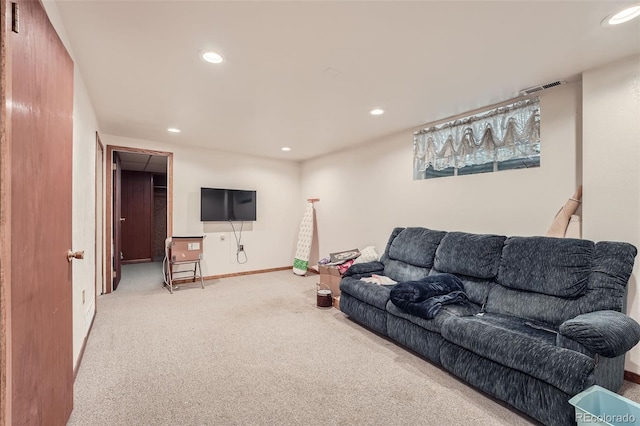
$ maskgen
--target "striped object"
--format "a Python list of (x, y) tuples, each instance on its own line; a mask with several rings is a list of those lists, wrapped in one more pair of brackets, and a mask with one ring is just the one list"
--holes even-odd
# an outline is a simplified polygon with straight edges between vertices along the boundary
[(314, 209), (313, 203), (309, 202), (307, 206), (299, 229), (297, 246), (293, 266), (293, 273), (297, 275), (306, 275), (313, 236), (314, 225), (313, 221)]

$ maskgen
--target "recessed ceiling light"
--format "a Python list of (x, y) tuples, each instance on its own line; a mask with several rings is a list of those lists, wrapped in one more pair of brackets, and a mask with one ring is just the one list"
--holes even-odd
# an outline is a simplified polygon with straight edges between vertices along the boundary
[(221, 55), (215, 52), (210, 51), (206, 51), (201, 54), (202, 59), (207, 62), (215, 64), (223, 63), (223, 59)]
[(377, 109), (372, 109), (370, 112), (370, 114), (375, 116), (384, 114), (384, 110), (383, 109), (375, 108)]
[(291, 151), (291, 148), (289, 147), (285, 147), (287, 146), (281, 148), (281, 150), (285, 152), (287, 152)]
[(172, 128), (168, 128), (167, 131), (173, 133), (180, 133), (181, 131), (180, 129), (171, 127)]
[(627, 22), (639, 16), (640, 16), (640, 3), (632, 6), (628, 6), (625, 8), (614, 13), (608, 16), (602, 21), (601, 25), (605, 27), (609, 27)]

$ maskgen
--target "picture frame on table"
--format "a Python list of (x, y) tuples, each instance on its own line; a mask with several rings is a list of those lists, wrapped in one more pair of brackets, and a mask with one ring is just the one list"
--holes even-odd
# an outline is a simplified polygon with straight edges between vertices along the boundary
[(330, 253), (330, 265), (338, 265), (343, 263), (349, 260), (357, 258), (360, 254), (359, 249), (351, 249), (353, 250), (348, 250), (340, 252)]

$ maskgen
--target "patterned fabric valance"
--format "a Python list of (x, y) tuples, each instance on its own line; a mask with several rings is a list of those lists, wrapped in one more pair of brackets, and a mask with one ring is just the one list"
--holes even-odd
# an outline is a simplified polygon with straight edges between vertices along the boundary
[(540, 116), (539, 99), (527, 99), (482, 113), (420, 130), (414, 133), (413, 151), (414, 159), (414, 178), (429, 167), (437, 171), (449, 168), (461, 168), (468, 166), (537, 156), (540, 152), (540, 141), (539, 120)]

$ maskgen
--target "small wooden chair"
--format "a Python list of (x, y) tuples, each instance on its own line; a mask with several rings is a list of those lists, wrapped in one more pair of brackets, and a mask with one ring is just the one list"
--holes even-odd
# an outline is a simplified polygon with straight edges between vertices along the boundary
[[(203, 240), (205, 236), (182, 237), (174, 236), (165, 240), (165, 256), (163, 263), (164, 285), (169, 288), (170, 293), (173, 293), (174, 285), (173, 283), (175, 275), (184, 274), (190, 274), (193, 282), (199, 277), (201, 286), (204, 290), (204, 282), (200, 263), (203, 257)], [(194, 269), (181, 269), (175, 270), (174, 267), (179, 267), (185, 265), (192, 265)]]

